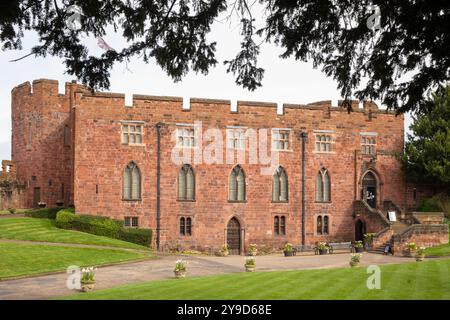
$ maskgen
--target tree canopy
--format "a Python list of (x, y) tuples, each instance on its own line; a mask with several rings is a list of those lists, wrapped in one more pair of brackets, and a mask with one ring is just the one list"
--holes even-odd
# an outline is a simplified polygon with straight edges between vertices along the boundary
[(413, 123), (410, 128), (413, 132), (408, 137), (402, 162), (408, 177), (425, 182), (431, 182), (437, 185), (446, 186), (450, 193), (450, 87), (447, 87), (434, 94), (432, 99), (427, 101), (428, 111), (416, 116)]
[[(75, 76), (83, 83), (94, 89), (109, 88), (110, 71), (114, 64), (137, 56), (148, 62), (151, 58), (177, 82), (190, 71), (206, 73), (216, 65), (216, 42), (206, 40), (214, 22), (220, 15), (239, 17), (242, 32), (241, 49), (225, 63), (228, 71), (235, 75), (237, 84), (253, 91), (263, 84), (264, 69), (257, 63), (263, 41), (279, 44), (283, 51), (281, 58), (294, 58), (300, 61), (311, 61), (327, 75), (334, 78), (344, 98), (379, 99), (388, 107), (399, 112), (424, 110), (424, 96), (447, 85), (450, 75), (450, 2), (445, 0), (354, 1), (348, 0), (222, 0), (4, 0), (0, 2), (0, 44), (5, 51), (21, 49), (24, 31), (31, 30), (37, 33), (39, 39), (29, 54), (39, 56), (53, 55), (63, 58), (68, 73)], [(123, 49), (117, 51), (107, 47), (100, 57), (91, 55), (82, 38), (87, 35), (104, 36), (109, 25), (120, 32), (127, 44)], [(68, 28), (68, 24), (74, 16), (73, 4), (80, 9), (80, 28)], [(256, 28), (256, 20), (263, 20), (263, 27)]]

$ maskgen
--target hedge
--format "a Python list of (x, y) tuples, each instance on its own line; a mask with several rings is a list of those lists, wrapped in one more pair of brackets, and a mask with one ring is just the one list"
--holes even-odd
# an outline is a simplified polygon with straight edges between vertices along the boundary
[(61, 208), (41, 208), (43, 209), (38, 209), (32, 210), (24, 214), (28, 215), (26, 216), (30, 216), (33, 218), (41, 218), (52, 219), (56, 219), (57, 212), (61, 210)]
[(123, 221), (112, 219), (107, 217), (103, 217), (87, 215), (77, 215), (71, 210), (64, 209), (58, 212), (56, 219), (56, 226), (65, 229), (70, 229), (102, 236), (113, 238), (146, 246), (150, 246), (152, 235), (152, 229), (123, 228)]

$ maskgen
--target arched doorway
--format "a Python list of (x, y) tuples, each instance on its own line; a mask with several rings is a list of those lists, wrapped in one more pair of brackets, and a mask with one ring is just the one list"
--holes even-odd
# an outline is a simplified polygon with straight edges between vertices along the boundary
[(363, 241), (364, 237), (364, 235), (366, 232), (365, 228), (365, 224), (362, 220), (358, 219), (355, 224), (355, 241)]
[(229, 220), (227, 227), (227, 245), (229, 246), (229, 250), (230, 254), (237, 255), (241, 254), (241, 229), (239, 221), (234, 217), (233, 218)]
[(376, 208), (377, 204), (377, 181), (375, 176), (372, 172), (368, 171), (364, 176), (362, 182), (362, 198), (370, 207), (375, 208)]

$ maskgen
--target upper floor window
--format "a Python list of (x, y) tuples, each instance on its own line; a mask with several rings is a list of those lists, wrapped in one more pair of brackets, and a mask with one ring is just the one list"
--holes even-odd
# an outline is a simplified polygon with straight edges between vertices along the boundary
[(281, 167), (279, 167), (275, 172), (273, 176), (273, 189), (272, 200), (275, 202), (284, 202), (288, 201), (288, 183), (286, 171)]
[(193, 170), (191, 166), (187, 164), (183, 165), (179, 172), (178, 181), (178, 199), (181, 200), (195, 200), (195, 181), (194, 174)]
[(272, 149), (277, 150), (289, 150), (290, 130), (280, 129), (273, 129), (272, 134)]
[(327, 170), (325, 169), (321, 169), (318, 173), (316, 177), (316, 201), (319, 202), (330, 202), (331, 200), (331, 195), (330, 197), (331, 189), (331, 183), (329, 174)]
[(315, 151), (318, 152), (331, 152), (332, 150), (332, 136), (329, 134), (317, 134), (315, 137)]
[(375, 155), (376, 151), (376, 138), (374, 137), (366, 136), (362, 136), (361, 147), (361, 151), (363, 154), (370, 155)]
[(245, 149), (245, 130), (243, 129), (227, 129), (227, 145), (228, 149)]
[(186, 127), (181, 127), (177, 128), (177, 146), (180, 147), (194, 147), (196, 146), (195, 135), (195, 131), (193, 126), (184, 126)]
[(230, 175), (229, 188), (229, 200), (232, 201), (245, 201), (245, 175), (243, 169), (238, 165), (234, 167)]
[(141, 124), (128, 123), (124, 123), (123, 125), (122, 123), (122, 143), (127, 145), (140, 144), (142, 143), (143, 125)]
[(140, 200), (141, 196), (141, 175), (140, 171), (138, 167), (134, 162), (130, 162), (125, 169), (123, 173), (123, 200)]

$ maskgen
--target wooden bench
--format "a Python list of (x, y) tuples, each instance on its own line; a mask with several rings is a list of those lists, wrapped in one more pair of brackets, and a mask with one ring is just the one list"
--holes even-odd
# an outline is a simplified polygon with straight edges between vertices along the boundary
[(334, 250), (350, 250), (351, 253), (353, 247), (351, 242), (338, 242), (336, 243), (330, 243), (326, 244), (329, 246), (329, 253), (332, 254), (334, 253)]

